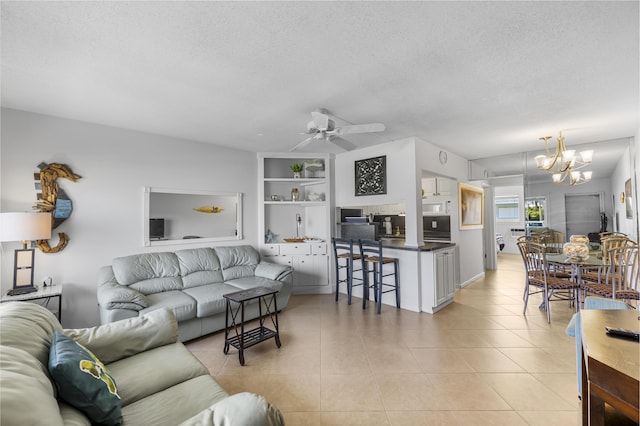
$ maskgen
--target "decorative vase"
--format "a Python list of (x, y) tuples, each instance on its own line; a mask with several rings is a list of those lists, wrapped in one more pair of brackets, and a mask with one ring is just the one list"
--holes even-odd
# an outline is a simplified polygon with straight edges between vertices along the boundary
[(298, 188), (292, 188), (291, 191), (291, 201), (298, 201), (299, 199), (300, 194), (299, 193)]
[(293, 175), (294, 179), (298, 179), (301, 178), (301, 172), (293, 172)]
[(579, 261), (583, 261), (589, 258), (589, 249), (588, 245), (582, 242), (568, 242), (563, 245), (563, 251), (564, 255), (573, 260)]

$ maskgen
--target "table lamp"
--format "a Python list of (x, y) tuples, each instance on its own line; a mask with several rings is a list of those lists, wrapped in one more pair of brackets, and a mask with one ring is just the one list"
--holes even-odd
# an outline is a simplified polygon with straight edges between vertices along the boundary
[(23, 249), (15, 249), (14, 265), (13, 289), (8, 292), (9, 295), (23, 294), (38, 291), (34, 284), (34, 264), (35, 250), (27, 247), (29, 241), (49, 239), (51, 236), (51, 213), (21, 212), (9, 212), (7, 213), (0, 213), (0, 241), (23, 241)]

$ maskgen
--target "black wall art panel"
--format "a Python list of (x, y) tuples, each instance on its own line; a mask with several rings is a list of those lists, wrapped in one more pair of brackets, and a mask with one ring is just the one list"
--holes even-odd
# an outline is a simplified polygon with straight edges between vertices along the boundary
[(386, 177), (386, 156), (377, 157), (355, 161), (355, 196), (362, 196), (386, 194), (387, 192)]

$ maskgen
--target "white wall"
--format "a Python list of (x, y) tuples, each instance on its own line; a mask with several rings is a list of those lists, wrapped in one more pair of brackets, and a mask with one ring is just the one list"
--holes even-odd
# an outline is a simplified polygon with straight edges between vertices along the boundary
[[(344, 207), (403, 203), (406, 208), (406, 244), (411, 247), (422, 243), (422, 205), (420, 188), (423, 171), (432, 174), (451, 178), (458, 181), (467, 181), (468, 169), (468, 160), (449, 152), (447, 164), (440, 164), (438, 154), (443, 149), (415, 137), (401, 140), (335, 155), (336, 206)], [(465, 259), (456, 266), (459, 274), (456, 278), (456, 283), (467, 283), (484, 274), (483, 234), (481, 229), (459, 231), (457, 203), (451, 207), (452, 240), (457, 243), (457, 260)], [(387, 155), (387, 194), (363, 197), (354, 195), (354, 161), (374, 157)], [(457, 200), (457, 186), (455, 181), (452, 186), (453, 198)]]
[[(64, 327), (88, 327), (99, 323), (96, 295), (97, 270), (102, 266), (109, 264), (114, 257), (149, 251), (170, 251), (176, 249), (198, 247), (198, 243), (146, 248), (142, 246), (143, 206), (143, 186), (154, 186), (166, 188), (232, 192), (243, 192), (244, 213), (243, 218), (245, 239), (217, 245), (246, 244), (256, 245), (257, 231), (257, 160), (255, 154), (184, 140), (73, 121), (2, 108), (0, 211), (29, 211), (36, 200), (33, 175), (40, 162), (68, 164), (74, 172), (83, 177), (75, 183), (64, 180), (57, 181), (73, 202), (74, 209), (70, 218), (54, 231), (67, 233), (71, 241), (64, 250), (56, 254), (46, 254), (37, 250), (35, 277), (52, 276), (55, 283), (64, 283), (62, 319)], [(12, 286), (13, 251), (21, 243), (2, 243), (0, 286), (3, 293)], [(50, 243), (57, 244), (57, 234)]]
[[(631, 151), (628, 147), (618, 163), (611, 177), (611, 191), (613, 194), (612, 201), (614, 210), (609, 220), (608, 231), (614, 231), (614, 217), (618, 216), (619, 222), (619, 226), (618, 231), (626, 234), (633, 239), (636, 239), (635, 218), (627, 218), (625, 203), (621, 203), (621, 195), (625, 190), (625, 183), (628, 179), (632, 179), (631, 170), (633, 169), (632, 164)], [(636, 203), (632, 199), (632, 206), (635, 212)]]

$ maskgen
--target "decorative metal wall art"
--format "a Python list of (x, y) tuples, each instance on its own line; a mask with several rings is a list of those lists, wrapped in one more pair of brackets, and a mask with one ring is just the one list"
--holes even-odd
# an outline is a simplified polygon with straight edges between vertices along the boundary
[(355, 196), (379, 195), (387, 193), (386, 174), (386, 156), (381, 156), (372, 158), (355, 161)]
[[(68, 166), (64, 164), (54, 163), (48, 164), (43, 162), (38, 165), (40, 172), (34, 174), (35, 186), (37, 193), (37, 199), (36, 204), (33, 209), (40, 212), (50, 212), (52, 216), (52, 229), (56, 228), (64, 222), (71, 215), (73, 208), (72, 202), (63, 189), (59, 188), (56, 179), (63, 178), (76, 182), (81, 176), (74, 174)], [(65, 233), (58, 233), (59, 239), (58, 243), (54, 248), (50, 247), (48, 240), (37, 240), (36, 245), (43, 253), (56, 253), (64, 249), (68, 243), (69, 239)]]

